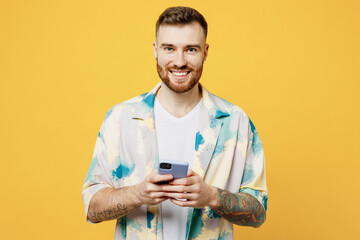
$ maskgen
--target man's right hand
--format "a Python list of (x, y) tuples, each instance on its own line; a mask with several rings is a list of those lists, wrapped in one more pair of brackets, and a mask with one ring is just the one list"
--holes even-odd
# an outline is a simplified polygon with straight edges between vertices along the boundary
[(149, 174), (142, 183), (135, 185), (117, 189), (108, 187), (100, 190), (93, 196), (90, 202), (87, 217), (92, 222), (98, 222), (121, 218), (142, 205), (156, 205), (168, 199), (169, 198), (165, 197), (162, 188), (164, 185), (160, 183), (172, 180), (174, 176), (170, 175), (159, 175), (155, 169), (154, 171)]
[(143, 182), (138, 185), (138, 197), (142, 205), (144, 204), (149, 205), (156, 205), (168, 199), (168, 197), (164, 197), (164, 193), (162, 189), (162, 186), (161, 182), (165, 182), (169, 181), (173, 179), (173, 177), (171, 174), (163, 175), (158, 175), (157, 170), (153, 170), (149, 175), (147, 175)]

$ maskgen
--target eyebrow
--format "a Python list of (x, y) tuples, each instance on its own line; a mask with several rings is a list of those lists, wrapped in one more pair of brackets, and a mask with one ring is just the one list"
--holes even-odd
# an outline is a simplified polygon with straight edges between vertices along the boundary
[[(186, 45), (185, 48), (197, 48), (201, 49), (201, 46), (197, 44), (188, 44), (190, 45)], [(176, 47), (174, 46), (176, 45), (167, 43), (163, 43), (159, 46), (162, 47)]]

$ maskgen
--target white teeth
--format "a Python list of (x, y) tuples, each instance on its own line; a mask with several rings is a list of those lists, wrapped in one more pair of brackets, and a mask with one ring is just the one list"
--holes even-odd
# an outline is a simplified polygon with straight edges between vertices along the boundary
[(187, 72), (172, 72), (173, 75), (178, 76), (183, 76), (187, 74)]

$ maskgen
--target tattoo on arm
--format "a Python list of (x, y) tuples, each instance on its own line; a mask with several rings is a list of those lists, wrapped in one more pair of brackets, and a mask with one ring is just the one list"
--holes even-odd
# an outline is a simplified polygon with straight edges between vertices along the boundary
[(89, 219), (93, 221), (94, 222), (98, 222), (115, 219), (119, 218), (125, 215), (133, 210), (140, 206), (134, 206), (133, 208), (129, 209), (126, 204), (121, 204), (119, 202), (115, 208), (110, 208), (101, 212), (89, 212)]
[(266, 218), (266, 214), (263, 207), (256, 198), (249, 194), (245, 193), (237, 193), (233, 194), (225, 190), (218, 189), (219, 197), (220, 202), (218, 207), (213, 210), (218, 214), (223, 217), (227, 220), (233, 223), (238, 225), (247, 226), (260, 227)]

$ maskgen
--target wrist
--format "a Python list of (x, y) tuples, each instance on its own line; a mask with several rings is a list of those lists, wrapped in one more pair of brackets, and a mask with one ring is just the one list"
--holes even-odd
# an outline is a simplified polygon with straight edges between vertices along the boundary
[(145, 203), (142, 202), (141, 190), (140, 192), (141, 185), (139, 184), (137, 184), (132, 186), (132, 190), (134, 194), (134, 198), (133, 200), (137, 206), (141, 206)]
[(215, 209), (219, 206), (220, 202), (218, 190), (216, 187), (210, 186), (211, 187), (211, 191), (210, 198), (209, 206), (211, 209)]

